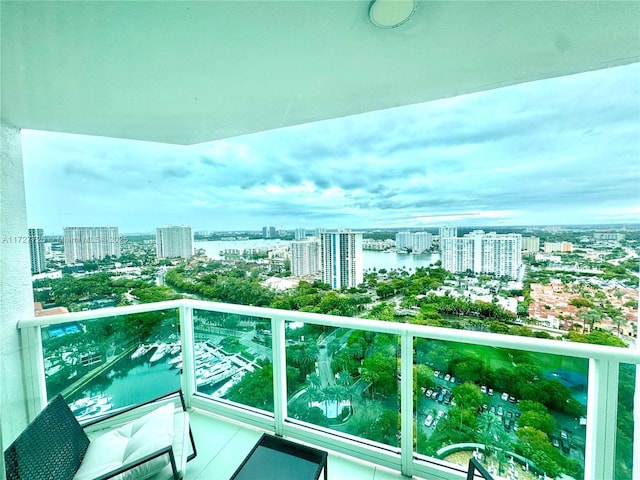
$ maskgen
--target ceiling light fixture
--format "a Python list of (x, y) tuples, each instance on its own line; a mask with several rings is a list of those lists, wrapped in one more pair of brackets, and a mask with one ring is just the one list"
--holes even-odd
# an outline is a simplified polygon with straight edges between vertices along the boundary
[(416, 8), (417, 0), (374, 0), (370, 7), (369, 13), (370, 21), (376, 26), (380, 28), (392, 28), (397, 27), (405, 23), (413, 14)]

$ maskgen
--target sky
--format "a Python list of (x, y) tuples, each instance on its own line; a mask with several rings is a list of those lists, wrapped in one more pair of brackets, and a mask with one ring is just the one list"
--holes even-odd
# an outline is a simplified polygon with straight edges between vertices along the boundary
[(274, 130), (190, 146), (184, 146), (27, 130), (23, 131), (23, 151), (28, 223), (51, 235), (61, 233), (64, 226), (118, 226), (121, 233), (152, 232), (162, 225), (189, 225), (196, 231), (258, 230), (267, 225), (285, 229), (302, 228), (431, 228), (446, 224), (472, 226), (558, 225), (640, 223), (640, 63), (627, 66), (528, 83), (447, 99)]

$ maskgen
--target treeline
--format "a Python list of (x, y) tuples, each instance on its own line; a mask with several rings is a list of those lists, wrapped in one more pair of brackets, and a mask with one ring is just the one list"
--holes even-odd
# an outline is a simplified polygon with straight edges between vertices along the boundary
[(268, 307), (276, 296), (270, 289), (261, 286), (257, 276), (248, 275), (246, 270), (237, 269), (207, 273), (195, 278), (185, 273), (185, 269), (181, 266), (167, 272), (165, 276), (165, 282), (179, 292), (186, 292), (197, 295), (204, 299), (229, 303)]
[(125, 293), (131, 289), (136, 288), (141, 289), (150, 286), (149, 282), (142, 280), (116, 279), (109, 273), (104, 272), (78, 278), (65, 274), (62, 278), (34, 280), (33, 284), (34, 290), (34, 299), (45, 304), (54, 304), (67, 307), (72, 311), (74, 305), (84, 301), (93, 300), (99, 298), (112, 298), (120, 301)]

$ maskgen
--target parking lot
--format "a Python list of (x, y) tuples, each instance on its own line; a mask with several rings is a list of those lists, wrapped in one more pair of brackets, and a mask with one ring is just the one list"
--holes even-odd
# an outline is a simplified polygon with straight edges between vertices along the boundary
[[(455, 404), (455, 399), (452, 394), (452, 390), (458, 383), (456, 378), (447, 373), (435, 371), (435, 386), (431, 389), (423, 389), (418, 404), (418, 418), (420, 426), (428, 438), (434, 432), (440, 420), (448, 415), (449, 411)], [(492, 388), (485, 386), (479, 386), (485, 401), (480, 410), (496, 414), (501, 420), (504, 428), (514, 442), (517, 441), (516, 433), (519, 428), (518, 420), (521, 414), (518, 404), (518, 399), (506, 392), (495, 392)], [(563, 451), (567, 455), (577, 459), (580, 457), (580, 443), (581, 433), (577, 419), (570, 419), (565, 415), (553, 413), (558, 423), (559, 428), (551, 438), (552, 444)]]

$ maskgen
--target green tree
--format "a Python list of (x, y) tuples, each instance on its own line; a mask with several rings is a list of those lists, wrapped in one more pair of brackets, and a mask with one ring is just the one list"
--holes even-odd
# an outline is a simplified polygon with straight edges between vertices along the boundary
[(376, 353), (364, 359), (361, 369), (361, 375), (363, 380), (372, 384), (372, 390), (373, 394), (377, 393), (383, 395), (389, 395), (397, 391), (396, 368), (396, 358), (387, 356), (380, 353)]
[(484, 397), (479, 387), (472, 383), (467, 382), (453, 388), (452, 392), (458, 406), (476, 411), (481, 407), (484, 402)]

